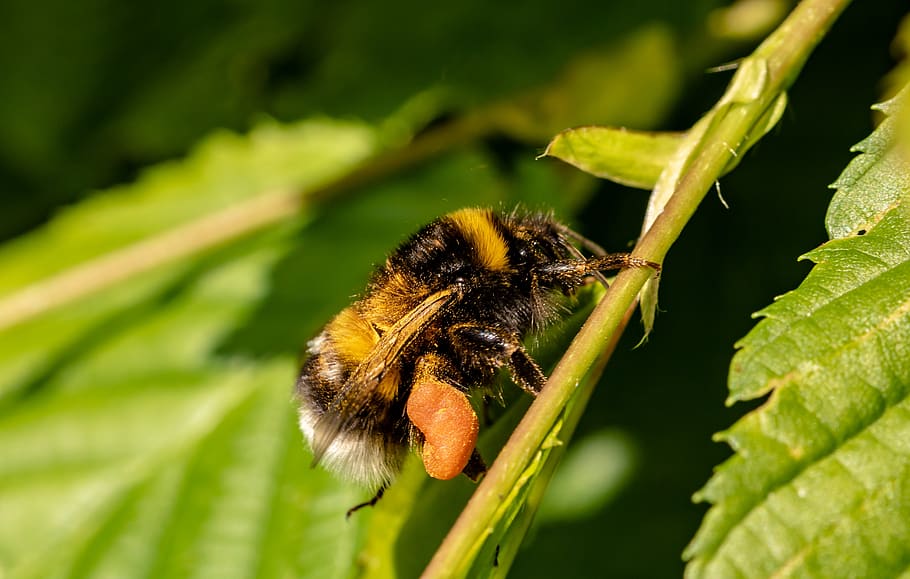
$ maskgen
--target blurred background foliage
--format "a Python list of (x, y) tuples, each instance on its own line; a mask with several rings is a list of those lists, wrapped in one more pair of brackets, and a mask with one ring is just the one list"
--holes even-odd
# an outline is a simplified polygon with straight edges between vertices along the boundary
[[(533, 161), (554, 132), (571, 125), (598, 123), (649, 129), (685, 129), (716, 100), (730, 75), (705, 71), (746, 54), (789, 8), (784, 2), (742, 2), (768, 11), (723, 13), (720, 0), (615, 2), (463, 2), (434, 8), (412, 1), (131, 2), (2, 0), (0, 9), (0, 239), (0, 291), (7, 293), (81, 261), (276, 187), (314, 188), (345, 174), (369, 155), (405, 146), (413, 135), (443, 134), (443, 155), (305, 207), (297, 219), (165, 267), (0, 334), (0, 567), (12, 576), (233, 574), (343, 576), (353, 563), (372, 514), (346, 525), (341, 514), (364, 494), (307, 468), (306, 454), (295, 430), (289, 394), (300, 346), (362, 286), (371, 266), (416, 226), (447, 210), (472, 203), (550, 206), (603, 246), (622, 250), (636, 237), (646, 201), (644, 193), (590, 179), (551, 160)], [(899, 0), (872, 0), (851, 5), (812, 57), (793, 90), (782, 122), (721, 185), (730, 210), (710, 196), (667, 259), (657, 328), (645, 346), (633, 349), (641, 334), (633, 327), (610, 363), (533, 532), (512, 569), (516, 576), (668, 577), (682, 572), (680, 554), (706, 510), (689, 499), (729, 451), (710, 437), (733, 422), (746, 407), (724, 408), (726, 374), (734, 342), (753, 325), (748, 315), (799, 282), (809, 268), (795, 258), (824, 240), (823, 216), (831, 194), (827, 187), (851, 158), (850, 148), (874, 126), (869, 105), (883, 99), (883, 78), (896, 62), (890, 46), (906, 8)], [(404, 576), (432, 550), (430, 526), (444, 530), (448, 515), (423, 512), (409, 522), (408, 541), (394, 546)], [(471, 487), (458, 480), (456, 495)]]

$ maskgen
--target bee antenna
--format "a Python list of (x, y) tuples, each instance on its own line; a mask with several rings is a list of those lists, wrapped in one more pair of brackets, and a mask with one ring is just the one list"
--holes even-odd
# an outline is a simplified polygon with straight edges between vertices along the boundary
[(577, 243), (592, 253), (599, 256), (606, 255), (607, 253), (605, 249), (596, 243), (573, 230), (565, 226), (560, 224), (560, 233), (565, 237)]

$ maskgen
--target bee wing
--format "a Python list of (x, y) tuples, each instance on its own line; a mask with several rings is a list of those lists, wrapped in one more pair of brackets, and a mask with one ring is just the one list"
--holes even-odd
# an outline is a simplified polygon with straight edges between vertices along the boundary
[(315, 425), (312, 446), (314, 456), (313, 465), (317, 464), (339, 434), (353, 425), (355, 421), (364, 416), (368, 407), (374, 412), (387, 407), (397, 394), (398, 377), (390, 374), (398, 371), (397, 361), (403, 350), (435, 319), (450, 305), (463, 295), (458, 287), (452, 287), (432, 294), (404, 316), (382, 335), (370, 353), (355, 370)]

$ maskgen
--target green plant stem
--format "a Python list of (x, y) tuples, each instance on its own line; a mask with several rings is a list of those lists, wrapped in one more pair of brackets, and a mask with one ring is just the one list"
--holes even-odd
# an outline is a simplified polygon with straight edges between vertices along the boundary
[[(756, 50), (751, 57), (764, 60), (767, 72), (759, 86), (749, 86), (751, 99), (743, 99), (743, 86), (738, 85), (736, 75), (719, 103), (735, 103), (724, 110), (694, 149), (688, 169), (679, 180), (672, 196), (661, 214), (633, 251), (634, 255), (660, 263), (702, 200), (768, 108), (793, 83), (809, 55), (850, 0), (805, 0), (794, 9), (788, 17)], [(582, 328), (553, 372), (547, 384), (514, 432), (428, 565), (423, 576), (429, 578), (452, 577), (462, 558), (494, 523), (492, 519), (500, 503), (513, 487), (574, 393), (579, 382), (620, 327), (624, 314), (653, 272), (646, 269), (626, 269), (619, 273), (607, 294)]]
[[(618, 329), (611, 337), (609, 344), (600, 354), (588, 372), (579, 382), (573, 402), (567, 409), (559, 434), (560, 439), (570, 440), (578, 424), (610, 357), (615, 349), (625, 328), (634, 315), (637, 304), (637, 300), (626, 311)], [(552, 449), (538, 476), (533, 482), (527, 500), (527, 506), (535, 511), (540, 505), (545, 495), (547, 486), (565, 453), (566, 447), (563, 445)], [(515, 525), (520, 525), (520, 529), (513, 527), (513, 531), (524, 535), (530, 527), (534, 517), (517, 517)], [(501, 565), (505, 566), (503, 573), (507, 572), (512, 560), (509, 553), (504, 552), (500, 555)], [(517, 540), (514, 549), (521, 544)], [(509, 548), (503, 544), (504, 549)]]

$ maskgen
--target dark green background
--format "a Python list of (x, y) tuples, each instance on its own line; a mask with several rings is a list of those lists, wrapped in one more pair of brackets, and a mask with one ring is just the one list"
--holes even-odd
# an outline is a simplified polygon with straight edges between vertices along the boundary
[[(419, 92), (444, 84), (448, 113), (454, 115), (547, 81), (575, 54), (653, 20), (670, 24), (690, 48), (698, 45), (698, 31), (714, 1), (564, 2), (462, 2), (440, 7), (418, 2), (213, 2), (4, 1), (0, 12), (0, 238), (14, 237), (42, 224), (57, 209), (111, 185), (132, 180), (141, 168), (184, 155), (195, 142), (215, 129), (245, 130), (264, 115), (287, 121), (324, 114), (379, 122)], [(810, 60), (790, 96), (790, 105), (780, 124), (721, 184), (728, 210), (711, 194), (666, 260), (657, 328), (646, 346), (632, 350), (641, 332), (634, 326), (619, 347), (581, 425), (579, 435), (609, 426), (629, 433), (639, 451), (639, 463), (630, 483), (611, 504), (574, 522), (537, 528), (513, 567), (514, 576), (581, 576), (666, 577), (682, 572), (681, 551), (696, 529), (705, 509), (689, 500), (730, 450), (710, 441), (711, 434), (730, 425), (747, 407), (724, 408), (726, 373), (734, 342), (754, 324), (748, 315), (797, 284), (810, 267), (795, 258), (825, 240), (822, 218), (831, 194), (828, 188), (852, 156), (848, 148), (866, 136), (874, 124), (869, 106), (882, 98), (882, 78), (895, 63), (888, 47), (906, 6), (898, 0), (874, 0), (851, 5)], [(646, 198), (643, 193), (604, 183), (579, 221), (581, 230), (597, 230), (597, 241), (610, 249), (622, 248), (636, 235)], [(657, 128), (682, 130), (713, 104), (730, 76), (699, 70), (686, 71), (684, 96)], [(505, 166), (536, 155), (543, 143), (526, 144), (503, 138), (486, 143)], [(729, 60), (749, 51), (743, 46), (724, 55)]]

